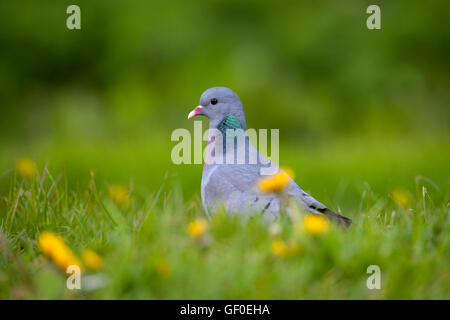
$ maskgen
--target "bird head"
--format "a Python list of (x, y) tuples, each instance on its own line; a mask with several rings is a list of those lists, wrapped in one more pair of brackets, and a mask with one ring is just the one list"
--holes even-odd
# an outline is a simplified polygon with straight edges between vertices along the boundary
[(230, 114), (235, 116), (241, 121), (241, 128), (245, 129), (245, 118), (242, 104), (238, 96), (230, 89), (223, 87), (214, 87), (205, 91), (201, 96), (200, 101), (200, 105), (190, 112), (187, 119), (200, 115), (206, 116), (210, 121), (210, 127), (215, 129), (225, 117)]

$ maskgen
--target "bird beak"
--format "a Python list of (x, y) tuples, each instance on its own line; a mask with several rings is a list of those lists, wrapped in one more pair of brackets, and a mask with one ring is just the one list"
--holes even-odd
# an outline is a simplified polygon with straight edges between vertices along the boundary
[(200, 114), (201, 110), (205, 107), (201, 106), (199, 106), (197, 107), (189, 113), (188, 118), (189, 119), (199, 114)]

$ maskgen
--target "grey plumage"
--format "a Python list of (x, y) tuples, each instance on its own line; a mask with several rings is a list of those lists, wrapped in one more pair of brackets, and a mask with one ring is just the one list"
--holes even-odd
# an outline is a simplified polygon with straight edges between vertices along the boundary
[[(271, 221), (279, 217), (281, 204), (278, 195), (271, 193), (265, 194), (257, 190), (257, 183), (262, 177), (260, 169), (265, 166), (274, 165), (277, 170), (281, 170), (253, 148), (246, 135), (241, 143), (245, 151), (245, 164), (220, 164), (208, 163), (206, 158), (202, 176), (201, 195), (203, 205), (208, 215), (213, 215), (219, 206), (223, 205), (230, 214), (238, 213), (243, 214), (262, 213), (265, 219)], [(245, 131), (246, 125), (242, 104), (239, 98), (232, 90), (222, 87), (215, 87), (207, 90), (202, 94), (199, 107), (192, 111), (188, 118), (198, 115), (203, 115), (209, 118), (211, 129), (223, 128), (224, 123), (233, 125), (232, 129), (237, 129), (238, 126)], [(351, 225), (351, 220), (332, 211), (301, 189), (295, 182), (291, 180), (285, 194), (289, 198), (308, 211), (317, 214), (322, 214), (346, 226)], [(257, 161), (254, 165), (248, 162), (250, 152), (257, 152)], [(211, 137), (208, 146), (213, 148), (217, 152), (215, 137)], [(235, 153), (239, 146), (238, 142), (234, 149)], [(227, 121), (231, 116), (234, 121)]]

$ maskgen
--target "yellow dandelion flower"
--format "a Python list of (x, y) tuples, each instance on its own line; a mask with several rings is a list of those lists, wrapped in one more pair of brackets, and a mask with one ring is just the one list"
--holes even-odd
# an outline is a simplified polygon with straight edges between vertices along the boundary
[(17, 162), (16, 167), (17, 172), (22, 176), (22, 177), (30, 179), (30, 178), (34, 177), (37, 171), (37, 167), (35, 162), (27, 158), (22, 158)]
[(155, 268), (160, 278), (166, 279), (170, 277), (172, 272), (169, 264), (166, 260), (160, 259), (155, 262)]
[(206, 231), (208, 227), (208, 224), (206, 220), (204, 219), (196, 219), (196, 220), (192, 222), (188, 225), (188, 229), (187, 231), (190, 236), (194, 238), (197, 238), (203, 235)]
[(299, 252), (301, 248), (300, 244), (296, 242), (292, 242), (292, 243), (288, 245), (282, 240), (279, 239), (272, 242), (271, 251), (273, 255), (283, 258), (293, 255)]
[(103, 265), (103, 259), (95, 252), (89, 249), (85, 249), (82, 256), (84, 262), (87, 267), (93, 270), (97, 270), (101, 268)]
[(278, 193), (282, 191), (285, 187), (289, 185), (292, 180), (293, 174), (292, 170), (286, 168), (281, 170), (277, 173), (269, 177), (263, 178), (258, 181), (258, 187), (261, 191), (269, 193), (274, 192)]
[(405, 209), (407, 209), (411, 207), (412, 200), (410, 194), (405, 190), (401, 189), (397, 189), (392, 192), (392, 197), (395, 203), (399, 206)]
[(330, 223), (329, 222), (324, 216), (316, 214), (308, 214), (304, 219), (303, 224), (304, 222), (304, 228), (308, 233), (315, 234), (325, 233), (329, 231), (330, 227)]
[(287, 256), (288, 254), (288, 247), (284, 241), (282, 240), (276, 240), (272, 243), (271, 250), (272, 254), (283, 258)]
[(72, 251), (66, 245), (63, 239), (59, 236), (53, 233), (49, 232), (43, 232), (39, 237), (38, 241), (41, 249), (53, 262), (63, 270), (66, 271), (70, 265), (76, 265), (82, 268), (82, 264)]
[(123, 208), (128, 206), (130, 202), (130, 196), (127, 188), (123, 186), (119, 185), (111, 185), (109, 189), (109, 196), (112, 201), (118, 206), (122, 207)]

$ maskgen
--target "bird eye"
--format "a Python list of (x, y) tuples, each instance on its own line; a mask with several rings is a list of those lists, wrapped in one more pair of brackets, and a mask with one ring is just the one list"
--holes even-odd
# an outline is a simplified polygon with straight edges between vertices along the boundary
[(219, 102), (218, 101), (216, 98), (212, 98), (211, 100), (211, 104), (214, 105), (215, 105)]

